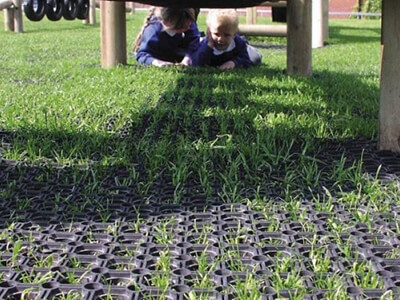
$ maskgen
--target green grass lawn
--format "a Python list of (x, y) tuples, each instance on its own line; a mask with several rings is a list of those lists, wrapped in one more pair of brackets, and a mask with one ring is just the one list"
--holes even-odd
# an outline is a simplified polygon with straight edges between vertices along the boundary
[[(380, 46), (380, 20), (330, 20), (330, 38), (325, 48), (313, 50), (313, 77), (286, 76), (285, 38), (249, 38), (263, 53), (263, 61), (260, 67), (222, 72), (212, 68), (159, 68), (139, 66), (132, 56), (131, 46), (143, 22), (145, 13), (127, 14), (128, 65), (108, 70), (101, 68), (100, 26), (83, 25), (80, 21), (61, 21), (53, 23), (46, 20), (36, 23), (24, 20), (25, 33), (21, 34), (0, 31), (0, 159), (0, 201), (14, 205), (7, 211), (9, 224), (0, 234), (0, 241), (7, 241), (10, 266), (16, 269), (18, 252), (24, 252), (23, 240), (33, 241), (37, 235), (10, 235), (15, 225), (31, 205), (45, 201), (49, 215), (60, 213), (96, 213), (106, 225), (107, 234), (118, 236), (120, 222), (111, 220), (113, 201), (126, 194), (147, 204), (156, 198), (164, 197), (166, 203), (180, 203), (184, 196), (198, 202), (209, 200), (230, 203), (246, 203), (250, 209), (259, 212), (259, 220), (266, 232), (281, 232), (294, 226), (310, 240), (304, 244), (311, 245), (308, 251), (294, 242), (296, 248), (308, 253), (308, 263), (313, 272), (314, 286), (332, 293), (327, 299), (348, 299), (343, 286), (342, 275), (349, 276), (362, 289), (383, 289), (383, 284), (367, 260), (357, 263), (354, 242), (349, 236), (354, 228), (377, 235), (364, 243), (379, 244), (381, 235), (392, 241), (397, 239), (400, 231), (398, 167), (391, 180), (380, 181), (380, 165), (371, 166), (371, 161), (384, 157), (372, 148), (377, 138), (379, 98)], [(276, 291), (295, 288), (299, 295), (290, 299), (301, 299), (305, 291), (302, 277), (294, 267), (301, 259), (285, 255), (281, 256), (277, 254), (273, 272), (269, 279)], [(198, 286), (210, 288), (209, 273), (221, 262), (236, 270), (243, 270), (235, 251), (227, 252), (210, 265), (206, 255), (198, 257), (198, 274), (207, 274)], [(250, 272), (233, 286), (236, 299), (259, 299), (259, 283)], [(170, 271), (168, 251), (161, 251), (154, 276), (151, 284), (167, 289)], [(156, 224), (156, 243), (174, 245), (174, 216)], [(340, 252), (347, 261), (347, 270), (326, 279), (326, 273), (330, 270), (327, 250)], [(247, 242), (250, 235), (240, 224), (228, 232), (238, 231), (226, 242), (233, 245)], [(207, 240), (210, 223), (195, 229), (200, 244), (216, 243)], [(139, 233), (146, 220), (137, 215), (137, 220), (128, 224), (131, 232)], [(389, 258), (399, 258), (398, 244), (393, 244), (384, 254)], [(258, 249), (282, 241), (272, 237), (252, 246)], [(318, 221), (327, 226), (321, 236), (332, 240), (319, 241), (316, 231)], [(31, 195), (32, 190), (44, 194), (42, 199)], [(320, 220), (310, 221), (308, 214), (320, 216)], [(205, 30), (203, 15), (199, 21), (200, 30)], [(21, 163), (26, 169), (13, 168), (14, 163)], [(387, 159), (385, 168), (398, 162)], [(190, 292), (187, 299), (202, 299)], [(363, 155), (365, 145), (369, 151), (365, 161)], [(26, 170), (30, 172), (29, 180), (23, 177)], [(74, 267), (89, 270), (90, 265)]]
[[(100, 26), (85, 25), (78, 21), (61, 21), (53, 23), (45, 19), (36, 23), (25, 19), (23, 35), (0, 31), (0, 77), (0, 128), (8, 134), (11, 146), (1, 150), (4, 158), (33, 163), (53, 162), (71, 165), (140, 165), (147, 175), (143, 181), (163, 172), (169, 174), (174, 184), (183, 183), (191, 176), (195, 181), (206, 180), (213, 182), (240, 181), (234, 173), (238, 170), (255, 185), (265, 180), (266, 170), (285, 161), (295, 148), (305, 155), (323, 142), (362, 138), (376, 140), (379, 93), (380, 42), (380, 22), (372, 20), (330, 20), (330, 38), (326, 47), (313, 51), (313, 74), (311, 78), (285, 76), (286, 61), (285, 38), (250, 38), (251, 43), (257, 44), (263, 55), (262, 65), (256, 68), (223, 72), (210, 68), (183, 69), (178, 67), (163, 69), (139, 66), (132, 56), (131, 46), (142, 24), (145, 13), (133, 15), (127, 14), (128, 66), (105, 70), (100, 67)], [(204, 30), (204, 15), (199, 20), (199, 29)]]

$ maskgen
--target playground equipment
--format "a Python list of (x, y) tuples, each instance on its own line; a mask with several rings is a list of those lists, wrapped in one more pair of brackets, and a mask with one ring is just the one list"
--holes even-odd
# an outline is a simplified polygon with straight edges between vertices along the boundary
[(45, 15), (46, 15), (49, 20), (53, 21), (57, 21), (63, 18), (67, 20), (72, 20), (79, 19), (84, 20), (88, 17), (89, 9), (89, 0), (28, 0), (24, 6), (24, 11), (27, 18), (32, 21), (41, 21)]
[(23, 32), (23, 27), (22, 4), (22, 0), (0, 0), (0, 10), (4, 10), (4, 27), (6, 31)]
[[(254, 6), (250, 8), (247, 8), (246, 13), (246, 24), (239, 24), (239, 33), (248, 36), (262, 36), (283, 37), (287, 36), (287, 25), (261, 25), (257, 24), (257, 10)], [(284, 1), (267, 1), (259, 4), (261, 6), (266, 6), (274, 8), (286, 8), (286, 0)]]
[[(324, 42), (328, 39), (329, 33), (328, 21), (329, 5), (328, 0), (312, 0), (312, 48), (324, 47)], [(239, 27), (239, 33), (248, 36), (262, 36), (283, 37), (287, 36), (287, 25), (261, 25), (257, 24), (257, 11), (255, 7), (251, 8), (247, 8), (246, 19), (246, 24), (241, 24)], [(274, 15), (280, 21), (286, 22), (286, 12), (287, 0), (281, 0), (276, 2), (268, 1), (261, 3), (260, 6), (271, 6), (274, 13), (274, 9), (280, 9), (279, 14)], [(284, 19), (282, 15), (283, 11), (285, 14)]]
[[(400, 87), (398, 80), (400, 73), (400, 24), (400, 0), (382, 0), (382, 23), (381, 36), (382, 54), (380, 84), (379, 137), (378, 146), (379, 150), (388, 150), (400, 153)], [(312, 72), (311, 62), (312, 42), (312, 0), (287, 0), (287, 74), (296, 75), (310, 76)], [(104, 69), (127, 63), (125, 1), (110, 1), (102, 0), (100, 4), (101, 16), (101, 62)], [(5, 30), (23, 32), (21, 4), (20, 0), (0, 0), (0, 10), (5, 9)], [(250, 7), (259, 5), (266, 1), (256, 0), (191, 0), (190, 7), (228, 8)], [(159, 6), (187, 6), (189, 2), (184, 0), (141, 0), (135, 2)], [(279, 2), (278, 0), (268, 2)]]
[[(400, 87), (398, 80), (400, 73), (400, 26), (400, 0), (382, 0), (382, 57), (379, 126), (379, 136), (378, 149), (400, 152)], [(310, 76), (312, 72), (311, 64), (312, 40), (312, 5), (311, 0), (287, 0), (287, 75), (296, 74)], [(126, 32), (125, 1), (108, 1), (102, 0), (100, 5), (101, 13), (101, 37), (102, 67), (109, 68), (121, 64), (126, 64)], [(159, 6), (177, 6), (186, 7), (189, 2), (191, 7), (207, 7), (211, 8), (224, 7), (250, 7), (259, 5), (265, 1), (257, 0), (194, 0), (190, 1), (182, 0), (140, 0), (141, 3)]]

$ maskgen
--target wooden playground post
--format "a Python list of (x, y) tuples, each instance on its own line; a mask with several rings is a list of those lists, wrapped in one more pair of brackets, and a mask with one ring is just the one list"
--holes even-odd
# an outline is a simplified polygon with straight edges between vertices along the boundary
[(109, 68), (121, 64), (127, 64), (126, 35), (126, 28), (125, 1), (100, 1), (101, 21), (100, 19), (101, 31), (101, 45), (102, 63), (102, 67)]
[(287, 36), (288, 34), (287, 43), (287, 73), (291, 75), (299, 74), (298, 75), (310, 76), (312, 72), (312, 49), (311, 45), (312, 37), (312, 4), (310, 0), (291, 0), (287, 2)]
[(4, 8), (4, 30), (7, 31), (14, 31), (14, 8), (12, 7), (7, 7), (9, 8)]
[(23, 23), (22, 4), (22, 0), (13, 0), (14, 6), (14, 32), (22, 33), (23, 31)]
[(23, 27), (22, 4), (22, 0), (0, 0), (0, 10), (4, 10), (4, 27), (5, 31), (12, 31), (20, 33), (23, 32)]
[(379, 150), (387, 150), (400, 152), (400, 87), (399, 83), (400, 73), (400, 23), (398, 19), (400, 15), (400, 2), (397, 0), (383, 0), (382, 5), (382, 61), (381, 65), (380, 94), (379, 127), (379, 137), (378, 146)]
[(246, 24), (256, 24), (257, 22), (257, 14), (256, 7), (251, 7), (246, 9)]
[(136, 10), (135, 9), (135, 2), (130, 2), (130, 4), (131, 8), (130, 6), (131, 12), (130, 10), (131, 14), (135, 14)]
[(312, 0), (312, 48), (320, 48), (324, 46), (323, 27), (323, 1), (325, 0)]
[(322, 9), (323, 13), (323, 18), (322, 22), (323, 30), (323, 40), (324, 42), (328, 40), (329, 38), (329, 0), (323, 0), (322, 5), (323, 5)]
[(89, 24), (94, 25), (96, 24), (96, 1), (94, 0), (90, 0), (89, 3)]

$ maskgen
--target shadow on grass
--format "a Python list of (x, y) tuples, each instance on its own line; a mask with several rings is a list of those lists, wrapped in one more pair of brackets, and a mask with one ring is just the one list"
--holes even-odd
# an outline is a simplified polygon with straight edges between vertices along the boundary
[[(381, 37), (381, 32), (380, 28), (361, 27), (363, 26), (361, 24), (360, 27), (341, 26), (335, 25), (331, 25), (329, 28), (330, 39), (330, 43), (338, 44), (357, 43), (363, 44), (368, 43), (375, 43), (380, 41)], [(373, 32), (377, 36), (371, 36), (370, 32)]]
[[(335, 178), (336, 169), (343, 155), (348, 156), (344, 166), (355, 172), (354, 167), (363, 155), (370, 160), (367, 170), (373, 177), (383, 161), (375, 149), (375, 143), (369, 139), (360, 141), (356, 138), (367, 137), (374, 130), (377, 117), (377, 88), (366, 84), (357, 76), (324, 72), (312, 78), (288, 77), (281, 70), (262, 67), (246, 71), (252, 74), (244, 77), (242, 71), (221, 73), (213, 69), (187, 69), (163, 94), (157, 103), (132, 114), (130, 123), (116, 131), (106, 132), (113, 124), (113, 119), (104, 125), (104, 133), (96, 135), (84, 133), (58, 132), (25, 128), (13, 133), (2, 132), (3, 147), (36, 149), (51, 162), (36, 166), (16, 165), (11, 161), (2, 161), (0, 168), (1, 188), (5, 220), (26, 221), (40, 219), (43, 223), (87, 219), (94, 221), (112, 221), (121, 216), (128, 217), (146, 216), (146, 210), (168, 204), (170, 208), (177, 204), (201, 211), (216, 203), (233, 203), (257, 196), (283, 200), (293, 194), (308, 198), (313, 193), (322, 193), (324, 188), (334, 191), (339, 188), (352, 189), (354, 185), (350, 178)], [(55, 152), (69, 158), (93, 162), (87, 166), (66, 166), (55, 162)], [(351, 127), (347, 136), (356, 139), (354, 143), (341, 142), (346, 125)], [(390, 160), (386, 160), (382, 175), (390, 175)], [(108, 166), (106, 157), (113, 157), (113, 166)], [(397, 169), (392, 169), (394, 175), (400, 175)], [(34, 217), (37, 210), (44, 213)]]

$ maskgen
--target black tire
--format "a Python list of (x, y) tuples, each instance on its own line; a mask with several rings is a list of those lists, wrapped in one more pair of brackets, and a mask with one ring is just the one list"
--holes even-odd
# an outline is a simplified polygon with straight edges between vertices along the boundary
[(83, 20), (87, 19), (89, 12), (89, 0), (78, 0), (77, 3), (77, 18), (81, 20)]
[(77, 16), (77, 0), (61, 0), (63, 5), (62, 11), (63, 18), (67, 20), (74, 20)]
[(28, 0), (24, 6), (24, 12), (26, 16), (29, 20), (37, 22), (37, 21), (41, 21), (46, 13), (46, 7), (47, 9), (46, 0)]
[(285, 7), (272, 7), (272, 21), (275, 22), (280, 22), (285, 23), (287, 20), (287, 8)]
[(63, 15), (63, 9), (62, 0), (47, 0), (47, 7), (46, 14), (47, 18), (51, 21), (57, 21), (61, 19)]

